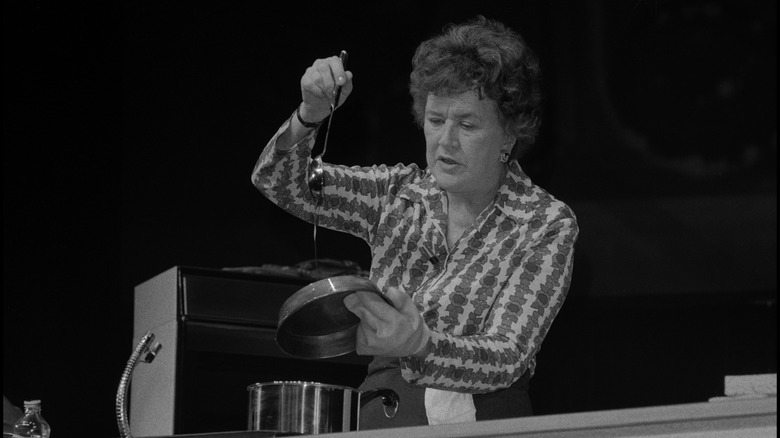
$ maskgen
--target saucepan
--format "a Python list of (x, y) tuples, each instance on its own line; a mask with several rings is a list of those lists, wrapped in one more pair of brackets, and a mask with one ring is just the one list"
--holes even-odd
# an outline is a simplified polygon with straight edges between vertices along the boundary
[[(314, 434), (358, 430), (360, 407), (376, 397), (381, 397), (385, 414), (389, 419), (394, 417), (399, 405), (399, 397), (395, 391), (382, 388), (362, 392), (350, 387), (313, 382), (291, 381), (265, 382), (249, 386), (249, 430), (275, 430), (287, 433)], [(299, 358), (310, 359), (322, 359), (343, 355), (355, 350), (357, 328), (361, 320), (343, 305), (343, 298), (358, 291), (374, 293), (391, 303), (370, 279), (354, 275), (344, 275), (326, 278), (307, 285), (289, 297), (280, 308), (276, 336), (277, 345), (286, 353)]]
[(280, 308), (276, 337), (276, 342), (281, 349), (292, 356), (309, 359), (323, 359), (343, 355), (355, 350), (357, 329), (360, 322), (359, 318), (346, 308), (343, 302), (344, 297), (358, 291), (374, 293), (392, 305), (389, 299), (383, 295), (372, 281), (366, 278), (354, 275), (345, 275), (326, 278), (307, 285), (289, 297)]
[(279, 432), (310, 435), (317, 434), (353, 431), (359, 430), (360, 406), (377, 397), (382, 397), (384, 413), (389, 418), (393, 418), (398, 408), (399, 400), (397, 393), (389, 389), (379, 389), (362, 392), (349, 387), (310, 382), (279, 381), (259, 384), (249, 385), (249, 414), (248, 421), (249, 431), (272, 430)]

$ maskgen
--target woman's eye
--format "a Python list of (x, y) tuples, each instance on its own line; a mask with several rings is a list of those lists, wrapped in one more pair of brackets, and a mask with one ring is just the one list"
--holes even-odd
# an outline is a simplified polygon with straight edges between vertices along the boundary
[(475, 128), (475, 125), (468, 123), (467, 123), (464, 122), (460, 124), (461, 127), (466, 130), (471, 130)]
[(429, 118), (428, 121), (431, 125), (438, 126), (442, 124), (443, 124), (443, 120), (438, 118)]

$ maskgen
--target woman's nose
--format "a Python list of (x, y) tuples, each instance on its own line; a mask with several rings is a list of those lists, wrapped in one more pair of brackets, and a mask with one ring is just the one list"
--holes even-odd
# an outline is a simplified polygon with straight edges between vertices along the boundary
[(452, 147), (457, 146), (458, 142), (457, 124), (447, 122), (443, 126), (440, 134), (439, 141), (439, 145), (447, 147)]

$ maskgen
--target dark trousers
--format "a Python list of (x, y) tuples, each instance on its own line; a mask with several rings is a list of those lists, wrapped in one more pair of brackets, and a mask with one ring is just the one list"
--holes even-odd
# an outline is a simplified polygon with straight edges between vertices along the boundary
[[(381, 388), (393, 389), (398, 395), (400, 400), (398, 411), (393, 419), (386, 418), (381, 399), (377, 398), (368, 402), (360, 410), (360, 430), (428, 425), (424, 402), (425, 387), (409, 384), (401, 375), (401, 371), (396, 360), (390, 361), (384, 358), (377, 358), (370, 364), (368, 375), (358, 390), (363, 391)], [(508, 388), (485, 394), (474, 394), (473, 399), (476, 410), (476, 421), (519, 417), (532, 415), (532, 406), (528, 391), (530, 377), (527, 372), (516, 382)]]

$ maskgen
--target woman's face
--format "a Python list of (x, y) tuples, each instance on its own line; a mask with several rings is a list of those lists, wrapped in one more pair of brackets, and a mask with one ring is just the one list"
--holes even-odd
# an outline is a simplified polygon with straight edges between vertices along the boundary
[(439, 187), (451, 194), (457, 194), (486, 202), (492, 199), (498, 189), (504, 166), (498, 159), (502, 151), (510, 152), (515, 139), (507, 136), (499, 121), (497, 105), (494, 100), (487, 98), (480, 99), (475, 91), (468, 91), (454, 96), (441, 96), (429, 95), (426, 105), (423, 129), (426, 140), (426, 154), (427, 164), (434, 176)]

